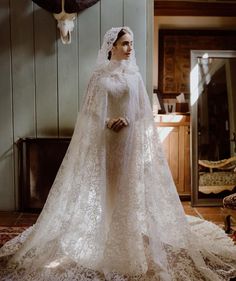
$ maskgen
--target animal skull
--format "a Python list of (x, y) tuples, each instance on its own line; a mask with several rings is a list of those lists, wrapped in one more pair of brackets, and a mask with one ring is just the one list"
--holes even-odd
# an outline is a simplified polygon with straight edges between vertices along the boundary
[(60, 30), (60, 34), (61, 40), (63, 44), (67, 44), (71, 43), (71, 32), (73, 31), (74, 27), (74, 21), (76, 18), (77, 14), (86, 9), (90, 7), (99, 1), (100, 0), (31, 0), (39, 6), (51, 13), (53, 13), (54, 17), (57, 21), (57, 26)]
[(57, 26), (60, 31), (60, 35), (62, 43), (65, 44), (70, 44), (71, 42), (71, 32), (73, 31), (75, 24), (74, 26), (74, 21), (76, 18), (77, 13), (67, 13), (64, 11), (63, 11), (59, 14), (53, 14), (55, 19), (57, 20)]

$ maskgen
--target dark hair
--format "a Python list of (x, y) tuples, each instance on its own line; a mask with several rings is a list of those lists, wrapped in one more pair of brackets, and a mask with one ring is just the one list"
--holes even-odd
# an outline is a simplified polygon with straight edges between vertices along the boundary
[[(113, 44), (113, 46), (115, 46), (117, 42), (121, 37), (127, 33), (127, 31), (123, 29), (122, 28), (119, 32), (115, 41)], [(110, 60), (112, 55), (111, 51), (109, 51), (108, 56), (108, 60)]]

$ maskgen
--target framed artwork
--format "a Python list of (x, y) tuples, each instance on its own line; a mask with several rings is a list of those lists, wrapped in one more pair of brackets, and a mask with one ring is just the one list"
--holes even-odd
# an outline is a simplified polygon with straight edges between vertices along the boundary
[(190, 50), (232, 50), (236, 45), (236, 31), (230, 31), (196, 30), (159, 30), (159, 55), (158, 74), (159, 72), (158, 81), (158, 92), (162, 94), (163, 98), (173, 98), (183, 92), (187, 97), (190, 92)]

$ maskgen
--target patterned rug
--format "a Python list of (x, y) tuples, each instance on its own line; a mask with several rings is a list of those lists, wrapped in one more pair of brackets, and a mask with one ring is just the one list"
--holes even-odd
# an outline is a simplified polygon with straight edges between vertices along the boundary
[(0, 226), (0, 247), (4, 245), (7, 241), (15, 237), (21, 233), (29, 227), (23, 226), (11, 226), (13, 227)]

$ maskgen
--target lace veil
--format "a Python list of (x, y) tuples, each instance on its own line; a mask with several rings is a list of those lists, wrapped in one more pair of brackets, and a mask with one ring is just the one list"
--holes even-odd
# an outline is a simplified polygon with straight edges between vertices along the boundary
[[(123, 27), (113, 27), (106, 32), (104, 36), (103, 43), (100, 50), (99, 50), (97, 58), (96, 63), (95, 69), (99, 69), (109, 64), (109, 62), (108, 55), (112, 48), (115, 41), (116, 41), (118, 34), (122, 29), (131, 35), (132, 40), (134, 40), (133, 32), (132, 31), (129, 27), (125, 26)], [(127, 61), (127, 63), (128, 63), (134, 67), (137, 68), (136, 60), (135, 55), (135, 50), (133, 49), (130, 57)], [(133, 41), (133, 45), (134, 47), (134, 43)]]

